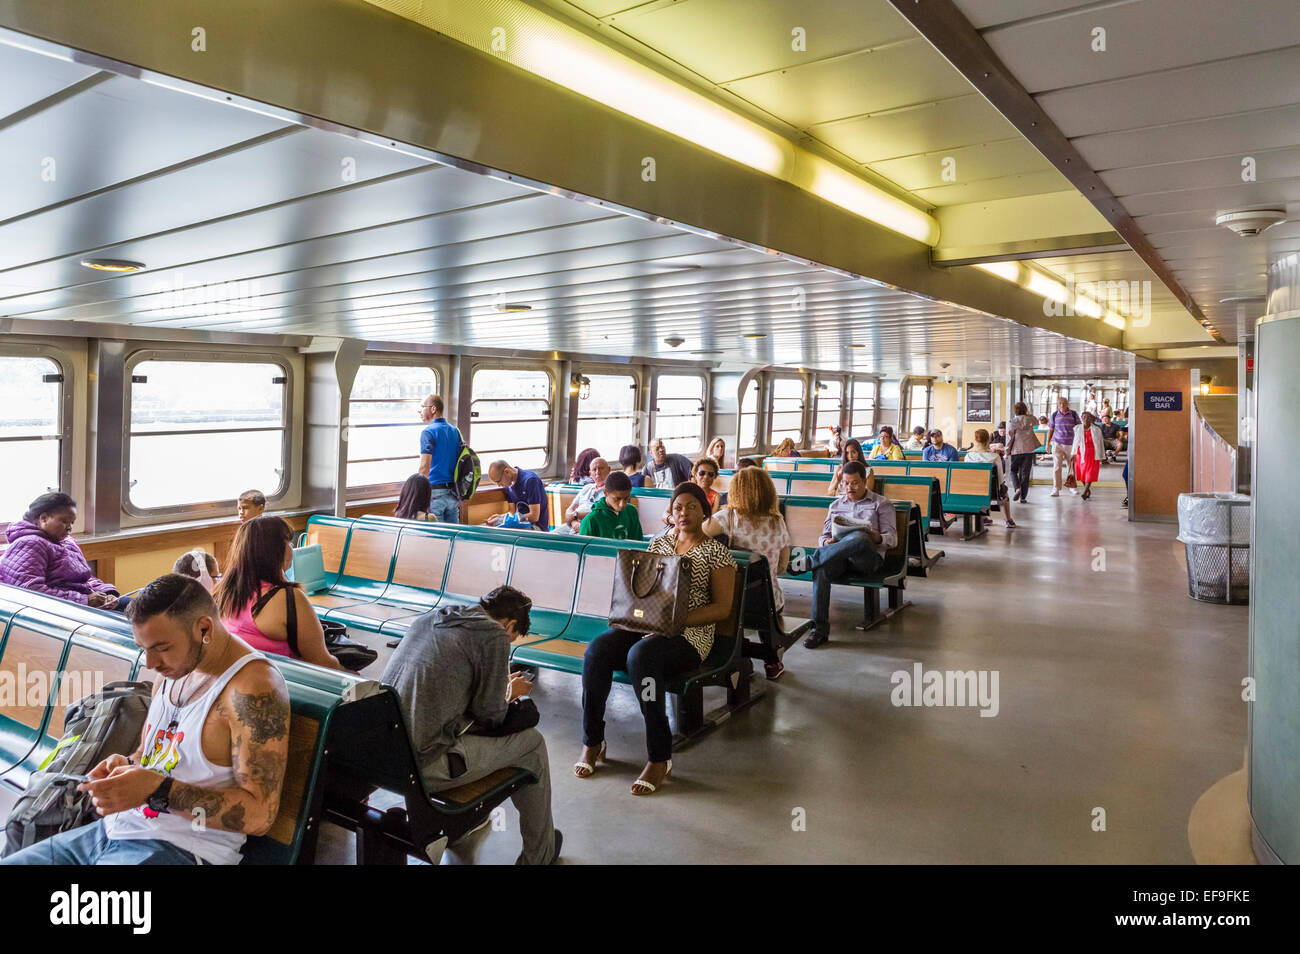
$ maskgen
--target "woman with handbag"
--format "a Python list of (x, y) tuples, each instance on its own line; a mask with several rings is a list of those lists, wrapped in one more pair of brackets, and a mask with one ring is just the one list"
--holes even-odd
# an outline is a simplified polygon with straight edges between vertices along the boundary
[[(670, 774), (672, 737), (665, 709), (667, 680), (673, 674), (698, 668), (712, 649), (715, 625), (731, 613), (735, 584), (735, 563), (728, 549), (705, 533), (702, 525), (712, 515), (706, 495), (697, 484), (678, 483), (668, 506), (675, 526), (651, 542), (646, 551), (622, 551), (619, 566), (632, 566), (631, 579), (616, 578), (611, 629), (591, 641), (585, 654), (583, 673), (584, 746), (573, 771), (578, 778), (589, 777), (606, 752), (604, 713), (615, 670), (628, 671), (646, 723), (648, 761), (630, 791), (635, 795), (652, 795)], [(676, 574), (676, 587), (648, 591), (638, 579), (638, 567), (666, 576)], [(651, 625), (638, 632), (627, 628), (639, 614)], [(638, 599), (635, 606), (624, 606), (623, 593)], [(650, 554), (678, 558), (669, 560), (637, 559)], [(653, 626), (663, 627), (666, 631), (650, 631)]]
[(327, 668), (343, 670), (343, 666), (327, 649), (323, 627), (306, 595), (298, 585), (287, 580), (285, 574), (293, 562), (293, 529), (284, 519), (273, 516), (262, 516), (250, 520), (238, 527), (222, 580), (212, 592), (225, 628), (255, 650), (297, 658)]
[(1008, 421), (1005, 454), (1009, 462), (1009, 471), (1014, 491), (1013, 499), (1019, 502), (1027, 502), (1027, 494), (1031, 483), (1034, 460), (1041, 443), (1035, 432), (1036, 419), (1029, 415), (1026, 403), (1022, 401), (1014, 405), (1015, 417)]

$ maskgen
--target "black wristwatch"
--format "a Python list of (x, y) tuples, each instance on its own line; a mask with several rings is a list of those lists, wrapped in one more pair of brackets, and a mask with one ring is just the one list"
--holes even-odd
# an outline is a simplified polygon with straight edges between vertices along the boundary
[(148, 808), (160, 814), (169, 812), (169, 796), (173, 781), (172, 776), (166, 776), (158, 787), (147, 799), (146, 803)]

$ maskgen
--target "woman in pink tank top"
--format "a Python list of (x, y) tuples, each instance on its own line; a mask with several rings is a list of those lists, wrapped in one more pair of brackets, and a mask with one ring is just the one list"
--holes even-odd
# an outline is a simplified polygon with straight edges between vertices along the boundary
[(323, 630), (313, 608), (297, 585), (286, 579), (285, 572), (292, 564), (292, 528), (281, 517), (261, 516), (243, 523), (237, 530), (225, 574), (213, 593), (224, 627), (252, 648), (261, 652), (293, 657), (290, 642), (289, 621), (297, 623), (294, 635), (300, 659), (328, 668), (343, 670), (342, 666), (326, 648)]

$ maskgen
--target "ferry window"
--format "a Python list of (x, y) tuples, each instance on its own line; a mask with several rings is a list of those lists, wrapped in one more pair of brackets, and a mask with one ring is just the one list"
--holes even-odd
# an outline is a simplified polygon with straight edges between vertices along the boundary
[(651, 439), (662, 439), (668, 453), (681, 453), (691, 457), (703, 449), (704, 410), (704, 379), (698, 376), (662, 374), (657, 377), (656, 411)]
[(852, 388), (852, 405), (850, 431), (852, 436), (859, 437), (870, 435), (874, 433), (876, 382), (867, 380), (855, 379)]
[(931, 405), (931, 397), (932, 391), (930, 382), (912, 384), (909, 389), (909, 422), (907, 426), (908, 432), (918, 425), (929, 429), (929, 423), (933, 416), (933, 409)]
[(803, 442), (802, 426), (804, 393), (804, 384), (803, 379), (778, 377), (771, 380), (771, 409), (769, 417), (769, 441), (774, 447), (787, 437), (793, 438), (797, 447)]
[(59, 490), (62, 435), (60, 420), (61, 393), (60, 370), (56, 363), (46, 358), (18, 356), (0, 356), (0, 453), (5, 463), (0, 469), (0, 523), (18, 519), (34, 499), (44, 493)]
[(840, 424), (843, 404), (843, 382), (839, 379), (818, 380), (816, 390), (814, 442), (828, 441), (830, 437), (829, 428)]
[(758, 443), (758, 417), (759, 381), (756, 377), (747, 387), (742, 400), (740, 418), (740, 449), (748, 449), (755, 448)]
[(608, 460), (613, 461), (622, 445), (636, 443), (636, 408), (637, 388), (636, 379), (629, 375), (584, 374), (580, 385), (577, 418), (577, 451), (593, 446)]
[(546, 371), (502, 368), (480, 368), (473, 374), (471, 411), (473, 448), (481, 459), (485, 476), (487, 466), (495, 459), (505, 459), (516, 468), (543, 470), (549, 461), (552, 390), (550, 375)]
[(378, 364), (361, 366), (352, 389), (347, 415), (347, 485), (349, 489), (398, 484), (419, 470), (419, 435), (425, 425), (420, 420), (420, 408), (426, 396), (439, 393), (440, 378), (432, 368)]
[(276, 362), (145, 360), (131, 366), (129, 391), (128, 474), (127, 503), (140, 510), (232, 501), (244, 490), (259, 489), (270, 499), (282, 495), (287, 484), (286, 398), (287, 370)]

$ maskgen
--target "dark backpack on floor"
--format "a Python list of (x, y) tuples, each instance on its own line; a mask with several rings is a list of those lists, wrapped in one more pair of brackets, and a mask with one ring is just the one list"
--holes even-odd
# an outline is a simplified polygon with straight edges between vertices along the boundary
[(32, 776), (5, 823), (5, 843), (2, 855), (6, 856), (59, 833), (94, 822), (99, 818), (88, 793), (76, 791), (80, 780), (68, 776), (83, 776), (111, 754), (128, 755), (139, 747), (151, 700), (150, 683), (124, 681), (107, 683), (101, 692), (89, 695), (67, 707), (65, 717), (65, 734), (52, 754)]

